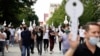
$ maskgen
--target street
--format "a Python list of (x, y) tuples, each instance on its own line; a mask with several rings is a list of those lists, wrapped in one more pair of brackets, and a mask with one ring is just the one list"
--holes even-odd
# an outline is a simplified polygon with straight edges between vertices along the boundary
[[(9, 52), (6, 52), (5, 50), (5, 56), (21, 56), (21, 54), (20, 50), (18, 46), (18, 44), (17, 44), (13, 47), (9, 47)], [(61, 51), (59, 51), (58, 43), (56, 43), (54, 49), (54, 53), (50, 54), (50, 51), (49, 51), (45, 53), (43, 49), (42, 52), (43, 50), (42, 56), (63, 56), (63, 55)], [(34, 52), (36, 53), (32, 54), (30, 55), (32, 56), (41, 56), (39, 55), (38, 54), (36, 46)], [(100, 47), (100, 43), (98, 43), (99, 48)], [(1, 52), (0, 55), (1, 56)]]
[[(18, 44), (17, 44), (13, 47), (9, 47), (9, 52), (6, 52), (5, 50), (5, 56), (21, 56), (21, 54), (20, 50), (18, 46)], [(54, 48), (54, 53), (50, 54), (50, 51), (49, 51), (45, 53), (43, 48), (42, 52), (43, 50), (42, 56), (63, 56), (61, 51), (59, 51), (58, 44), (56, 44)], [(34, 54), (31, 54), (31, 56), (41, 56), (39, 55), (38, 55), (37, 48), (35, 46)], [(1, 56), (1, 52), (0, 55)], [(48, 50), (49, 50), (49, 49), (48, 48)]]

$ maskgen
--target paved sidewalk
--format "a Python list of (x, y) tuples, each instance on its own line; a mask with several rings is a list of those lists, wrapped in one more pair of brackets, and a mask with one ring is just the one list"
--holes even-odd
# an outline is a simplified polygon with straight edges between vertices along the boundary
[[(5, 56), (21, 56), (21, 53), (19, 48), (18, 45), (13, 46), (15, 47), (10, 47), (9, 50), (8, 54), (5, 50)], [(58, 44), (56, 44), (54, 49), (54, 53), (50, 54), (50, 52), (49, 51), (45, 53), (44, 50), (43, 48), (43, 51), (42, 56), (63, 56), (62, 53), (63, 52), (60, 52), (58, 48)], [(39, 55), (38, 54), (36, 47), (35, 46), (35, 51), (34, 52), (36, 53), (32, 54), (30, 55), (32, 56), (41, 56)], [(0, 55), (1, 56), (1, 52)]]
[[(7, 52), (5, 52), (5, 56), (21, 56), (21, 53), (19, 48), (18, 45), (13, 46), (15, 47), (10, 47), (9, 50), (8, 54)], [(63, 53), (59, 51), (59, 49), (58, 44), (56, 44), (54, 49), (54, 53), (52, 54), (50, 54), (49, 50), (46, 54), (43, 50), (42, 56), (65, 56), (62, 54)], [(38, 54), (36, 47), (35, 48), (35, 53), (30, 55), (33, 56), (41, 56), (39, 55)], [(100, 47), (100, 43), (98, 43), (99, 48)], [(1, 52), (0, 55), (1, 56)]]

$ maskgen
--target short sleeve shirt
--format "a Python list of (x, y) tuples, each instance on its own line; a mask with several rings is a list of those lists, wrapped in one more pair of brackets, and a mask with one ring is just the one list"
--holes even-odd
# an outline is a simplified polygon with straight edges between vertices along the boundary
[(100, 56), (100, 48), (96, 46), (96, 50), (95, 50), (94, 54), (88, 49), (85, 43), (81, 44), (80, 44), (76, 50), (73, 56)]

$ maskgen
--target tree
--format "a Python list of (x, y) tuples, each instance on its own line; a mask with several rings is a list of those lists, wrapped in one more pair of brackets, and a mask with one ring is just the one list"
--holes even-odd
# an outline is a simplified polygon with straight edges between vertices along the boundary
[(57, 26), (61, 23), (63, 23), (66, 13), (65, 12), (65, 6), (66, 0), (63, 0), (63, 1), (59, 8), (55, 10), (54, 14), (53, 15), (48, 21), (48, 23), (49, 25), (52, 24), (53, 21), (55, 27), (59, 27)]
[[(37, 1), (35, 0), (36, 1), (28, 0), (0, 0), (0, 23), (3, 24), (3, 23), (6, 19), (8, 25), (11, 21), (15, 26), (19, 26), (20, 23), (21, 23), (22, 19), (27, 19), (30, 13), (31, 15), (32, 13), (33, 12), (31, 6)], [(16, 24), (17, 22), (18, 24)], [(18, 23), (18, 22), (19, 22), (19, 23)]]
[[(100, 0), (81, 0), (84, 6), (84, 11), (83, 15), (79, 18), (80, 25), (84, 25), (86, 23), (90, 21), (98, 21), (96, 20), (100, 19), (100, 6), (97, 5), (100, 5)], [(53, 23), (52, 22), (56, 24), (54, 24), (57, 28), (58, 25), (64, 21), (64, 18), (66, 14), (65, 11), (65, 5), (66, 1), (64, 0), (63, 1), (60, 7), (56, 10), (55, 11), (53, 15), (48, 21), (49, 24)], [(70, 18), (69, 17), (69, 19), (70, 19)]]
[(38, 17), (35, 13), (34, 11), (33, 13), (28, 16), (27, 20), (31, 21), (35, 20), (37, 26), (38, 24), (39, 26), (39, 24), (38, 20), (39, 22)]
[[(84, 12), (82, 16), (81, 16), (79, 20), (80, 20), (80, 25), (84, 25), (86, 23), (90, 21), (97, 21), (99, 19), (96, 17), (97, 13), (96, 10), (97, 12), (98, 8), (97, 3), (98, 5), (97, 0), (82, 0), (82, 1), (84, 5)], [(100, 0), (98, 0), (98, 1), (99, 1)]]

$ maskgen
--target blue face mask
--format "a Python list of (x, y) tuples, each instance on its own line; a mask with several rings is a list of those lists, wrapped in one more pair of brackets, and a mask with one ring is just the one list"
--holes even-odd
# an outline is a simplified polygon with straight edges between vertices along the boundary
[(91, 45), (97, 45), (97, 44), (99, 40), (99, 38), (95, 37), (90, 37), (89, 41)]

